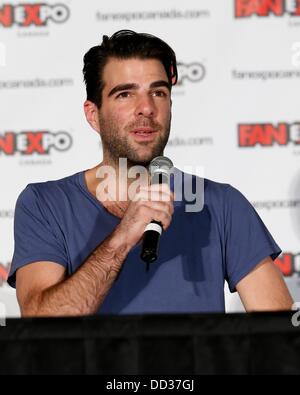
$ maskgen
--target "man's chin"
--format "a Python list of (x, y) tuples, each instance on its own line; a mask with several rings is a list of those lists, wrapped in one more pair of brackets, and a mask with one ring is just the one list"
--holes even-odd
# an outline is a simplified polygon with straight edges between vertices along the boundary
[(128, 164), (132, 166), (133, 165), (138, 165), (147, 167), (150, 163), (152, 159), (163, 154), (164, 153), (159, 150), (151, 150), (151, 152), (147, 152), (141, 153), (140, 154), (136, 152), (131, 155), (130, 152), (127, 157), (128, 163)]
[(134, 166), (141, 166), (148, 167), (151, 161), (155, 156), (153, 158), (152, 156), (150, 157), (132, 158), (127, 158), (129, 167)]

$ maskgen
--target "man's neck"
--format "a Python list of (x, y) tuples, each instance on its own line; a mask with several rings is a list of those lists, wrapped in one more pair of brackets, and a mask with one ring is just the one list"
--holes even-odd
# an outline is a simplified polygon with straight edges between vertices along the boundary
[[(94, 193), (98, 200), (102, 201), (106, 199), (111, 201), (120, 202), (124, 205), (132, 199), (132, 190), (134, 190), (136, 185), (148, 185), (148, 177), (139, 177), (133, 178), (129, 177), (129, 170), (137, 164), (134, 164), (125, 159), (118, 161), (119, 162), (104, 160), (92, 170), (88, 177), (90, 181), (90, 188)], [(143, 165), (144, 174), (148, 175), (147, 168)]]

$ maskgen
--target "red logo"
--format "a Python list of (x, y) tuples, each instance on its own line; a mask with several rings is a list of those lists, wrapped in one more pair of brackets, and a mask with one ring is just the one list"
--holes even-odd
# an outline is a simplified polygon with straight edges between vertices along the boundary
[(284, 276), (289, 277), (293, 275), (294, 274), (300, 274), (300, 253), (295, 255), (295, 254), (288, 253), (284, 253), (278, 257), (275, 261), (276, 266), (278, 267)]
[(47, 131), (31, 132), (28, 131), (26, 132), (17, 133), (13, 132), (7, 132), (3, 135), (0, 135), (0, 154), (2, 153), (5, 155), (13, 155), (17, 153), (21, 153), (23, 155), (33, 155), (31, 154), (48, 155), (51, 149), (55, 149), (59, 151), (66, 151), (70, 149), (72, 145), (72, 139), (71, 135), (65, 132), (51, 133)]
[(62, 23), (66, 21), (69, 17), (70, 11), (68, 7), (62, 4), (50, 5), (44, 3), (32, 4), (26, 4), (17, 5), (5, 4), (0, 8), (0, 26), (6, 27), (10, 27), (15, 24), (19, 26), (25, 27), (32, 26), (46, 26), (49, 20), (50, 20), (56, 23)]
[(277, 124), (279, 125), (274, 125), (270, 123), (262, 124), (238, 124), (238, 131), (239, 147), (253, 147), (257, 145), (266, 146), (272, 146), (276, 144), (280, 146), (285, 146), (291, 143), (295, 145), (300, 145), (300, 121), (292, 124), (282, 123)]
[(292, 1), (288, 0), (235, 0), (235, 18), (241, 18), (250, 17), (254, 15), (261, 17), (267, 17), (270, 15), (274, 15), (279, 17), (287, 14), (293, 16), (300, 16), (300, 0), (294, 0)]
[(4, 265), (1, 263), (0, 264), (0, 287), (5, 283), (6, 283), (8, 277), (10, 264)]

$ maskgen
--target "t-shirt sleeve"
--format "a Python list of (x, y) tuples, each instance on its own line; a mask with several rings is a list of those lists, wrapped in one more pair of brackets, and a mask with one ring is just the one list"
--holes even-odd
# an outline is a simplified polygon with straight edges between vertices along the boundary
[(46, 209), (41, 202), (38, 194), (32, 185), (28, 185), (19, 196), (16, 204), (14, 222), (14, 253), (8, 279), (8, 283), (15, 288), (16, 275), (16, 271), (27, 264), (39, 261), (51, 261), (62, 265), (67, 268), (68, 262), (67, 256), (63, 241), (54, 232), (46, 216)]
[(269, 256), (274, 260), (277, 258), (281, 251), (256, 211), (246, 198), (237, 190), (229, 185), (227, 192), (226, 198), (225, 223), (225, 249), (226, 271), (226, 278), (231, 292), (235, 292), (237, 283), (251, 271), (264, 259)]

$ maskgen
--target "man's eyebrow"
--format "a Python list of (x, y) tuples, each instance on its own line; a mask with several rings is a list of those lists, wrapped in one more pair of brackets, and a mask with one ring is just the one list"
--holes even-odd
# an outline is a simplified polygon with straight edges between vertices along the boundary
[(167, 81), (163, 80), (158, 80), (160, 81), (156, 81), (150, 84), (150, 88), (166, 87), (169, 91), (171, 91), (171, 87), (169, 83)]
[(128, 83), (126, 84), (121, 84), (116, 86), (109, 92), (108, 97), (110, 97), (111, 96), (117, 92), (128, 90), (137, 90), (139, 88), (138, 84), (132, 83)]

